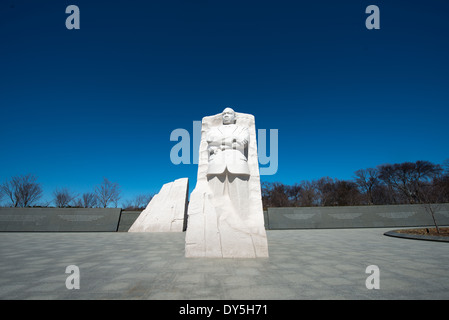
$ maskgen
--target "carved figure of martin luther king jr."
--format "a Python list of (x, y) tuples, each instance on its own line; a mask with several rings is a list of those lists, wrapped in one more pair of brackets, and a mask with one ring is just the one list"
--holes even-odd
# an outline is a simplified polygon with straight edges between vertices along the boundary
[(199, 150), (199, 161), (197, 185), (191, 194), (188, 209), (188, 224), (186, 233), (185, 257), (201, 257), (244, 258), (268, 257), (268, 247), (264, 223), (257, 155), (257, 148), (254, 116), (246, 113), (237, 113), (230, 108), (226, 108), (222, 113), (203, 118), (201, 140)]
[(243, 214), (246, 206), (243, 202), (248, 199), (248, 181), (250, 172), (247, 160), (248, 145), (250, 137), (248, 128), (236, 125), (236, 115), (233, 109), (227, 107), (222, 113), (223, 125), (211, 128), (207, 133), (206, 139), (208, 145), (209, 159), (207, 177), (210, 187), (215, 197), (225, 196), (229, 196), (234, 208), (240, 216)]
[(246, 155), (245, 155), (249, 140), (249, 133), (246, 127), (237, 126), (235, 123), (236, 118), (234, 110), (230, 108), (226, 108), (222, 113), (223, 125), (217, 127), (211, 128), (207, 134), (207, 139), (209, 154), (208, 176), (224, 174), (226, 170), (231, 174), (242, 175), (250, 175), (247, 159)]

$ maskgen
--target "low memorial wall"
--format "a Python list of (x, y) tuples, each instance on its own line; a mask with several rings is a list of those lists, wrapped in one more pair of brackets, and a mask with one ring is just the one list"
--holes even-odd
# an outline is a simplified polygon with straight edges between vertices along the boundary
[[(269, 208), (264, 212), (265, 228), (270, 230), (283, 229), (314, 229), (337, 228), (367, 228), (433, 226), (433, 221), (431, 216), (422, 205), (387, 205), (383, 206), (357, 206), (335, 207), (295, 207)], [(118, 232), (126, 232), (141, 212), (123, 211), (119, 208), (0, 208), (0, 232)], [(449, 226), (449, 204), (434, 205), (436, 209), (435, 217), (439, 226)]]
[(121, 208), (0, 208), (0, 231), (7, 232), (114, 232), (118, 231), (121, 212)]
[(121, 216), (117, 232), (128, 232), (129, 229), (133, 224), (139, 216), (141, 214), (142, 210), (137, 211), (129, 210), (123, 210), (122, 209)]
[[(364, 228), (387, 227), (403, 227), (430, 226), (434, 225), (432, 218), (430, 213), (426, 211), (424, 205), (387, 205), (377, 206), (355, 206), (333, 207), (296, 207), (268, 208), (266, 218), (266, 222), (267, 228), (272, 230), (279, 229), (303, 229), (336, 228)], [(438, 225), (449, 225), (449, 204), (434, 204), (432, 208), (436, 208), (435, 217)]]

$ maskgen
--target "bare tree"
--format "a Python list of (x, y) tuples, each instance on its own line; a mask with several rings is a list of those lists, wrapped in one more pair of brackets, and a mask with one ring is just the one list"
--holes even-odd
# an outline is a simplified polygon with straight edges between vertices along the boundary
[(312, 206), (316, 206), (318, 202), (318, 193), (316, 187), (316, 183), (312, 181), (301, 181), (299, 185), (300, 188), (299, 193), (299, 206), (308, 207)]
[(401, 192), (406, 198), (409, 203), (419, 203), (423, 201), (420, 192), (422, 185), (426, 183), (436, 176), (441, 173), (442, 170), (440, 165), (436, 165), (428, 161), (416, 161), (415, 163), (407, 162), (396, 164), (388, 164), (379, 166), (379, 178), (385, 182), (391, 189), (395, 189)]
[(327, 177), (323, 177), (315, 182), (316, 186), (318, 192), (320, 205), (325, 206), (338, 206), (361, 205), (361, 196), (360, 192), (357, 187), (356, 183), (350, 181), (334, 179)]
[(261, 192), (263, 207), (265, 211), (268, 207), (272, 206), (270, 204), (270, 183), (265, 181), (261, 181)]
[(76, 205), (77, 207), (86, 208), (92, 208), (96, 206), (97, 204), (97, 197), (95, 193), (87, 192), (88, 193), (83, 193), (80, 199), (77, 200)]
[(53, 193), (54, 198), (53, 200), (56, 206), (60, 208), (67, 207), (71, 205), (76, 205), (75, 200), (78, 196), (78, 194), (76, 194), (67, 188), (63, 188), (59, 189), (58, 187)]
[(289, 191), (290, 187), (279, 182), (262, 182), (262, 199), (264, 208), (271, 207), (290, 207), (294, 205), (289, 198)]
[(126, 201), (122, 203), (122, 209), (125, 210), (135, 210), (137, 209), (134, 204), (133, 200), (129, 200), (130, 199), (126, 200)]
[(333, 201), (334, 186), (335, 182), (334, 179), (333, 179), (329, 177), (323, 177), (318, 180), (315, 181), (317, 191), (319, 200), (318, 201), (320, 206), (331, 206), (336, 204)]
[(356, 170), (355, 175), (355, 182), (359, 188), (362, 193), (366, 195), (367, 199), (367, 203), (370, 205), (374, 204), (373, 189), (380, 183), (379, 176), (379, 171), (374, 168), (369, 168), (365, 169)]
[(337, 180), (335, 188), (335, 201), (336, 205), (341, 206), (354, 206), (362, 204), (361, 201), (362, 196), (356, 185), (353, 181)]
[(432, 180), (440, 176), (443, 171), (442, 167), (438, 164), (434, 164), (428, 161), (417, 161), (415, 164), (415, 182), (416, 186), (415, 187), (417, 195), (418, 201), (420, 203), (429, 201), (424, 197), (421, 191), (424, 190), (427, 185), (431, 185)]
[(436, 177), (432, 182), (432, 183), (434, 187), (437, 191), (436, 195), (437, 199), (436, 202), (445, 203), (449, 203), (449, 175), (443, 175), (445, 176)]
[(444, 174), (448, 176), (449, 176), (449, 159), (445, 159), (447, 160), (444, 160), (442, 166), (444, 170)]
[[(262, 199), (264, 208), (271, 207), (306, 206), (339, 206), (368, 204), (385, 205), (391, 204), (422, 203), (449, 202), (449, 158), (442, 165), (434, 164), (428, 161), (407, 162), (395, 164), (386, 164), (373, 168), (357, 170), (354, 174), (354, 180), (340, 180), (327, 177), (312, 181), (302, 181), (291, 186), (276, 182), (262, 182)], [(429, 199), (429, 192), (432, 194)]]
[(119, 184), (114, 182), (110, 182), (107, 178), (103, 178), (103, 182), (95, 188), (95, 193), (97, 200), (97, 204), (104, 208), (108, 207), (110, 204), (114, 204), (116, 208), (117, 207), (121, 192)]
[(286, 186), (285, 191), (286, 193), (291, 206), (299, 206), (300, 204), (301, 191), (301, 187), (300, 184), (296, 183), (290, 186)]
[(10, 181), (5, 181), (0, 187), (1, 190), (11, 203), (11, 206), (16, 207), (27, 207), (32, 205), (38, 200), (42, 197), (43, 191), (41, 185), (37, 181), (37, 177), (31, 174), (26, 174), (28, 175), (15, 176), (10, 179)]
[(422, 204), (422, 205), (428, 214), (429, 213), (431, 216), (436, 229), (436, 231), (439, 235), (440, 232), (438, 224), (435, 217), (435, 213), (440, 209), (441, 204), (430, 203), (429, 203)]
[(271, 201), (271, 205), (275, 207), (288, 207), (293, 206), (293, 203), (290, 201), (289, 196), (289, 189), (290, 189), (288, 185), (285, 185), (279, 182), (273, 182), (271, 188), (271, 195), (270, 199)]
[(425, 211), (431, 215), (437, 233), (441, 233), (440, 232), (437, 221), (435, 215), (436, 212), (440, 210), (441, 204), (441, 200), (443, 199), (445, 191), (441, 186), (439, 182), (434, 181), (431, 183), (427, 183), (422, 185), (420, 191), (422, 201), (421, 202), (421, 206)]
[(138, 195), (135, 199), (135, 203), (136, 207), (140, 209), (144, 209), (147, 206), (154, 196), (155, 195), (151, 193), (149, 194), (144, 194)]
[(394, 180), (395, 170), (394, 166), (390, 164), (383, 164), (385, 165), (380, 165), (378, 166), (379, 178), (385, 185), (387, 188), (387, 193), (390, 197), (390, 203), (388, 204), (395, 204), (399, 203), (398, 198), (396, 195), (397, 188), (396, 185), (396, 181)]
[(154, 194), (139, 194), (141, 195), (137, 195), (134, 199), (128, 200), (123, 204), (122, 203), (123, 209), (130, 210), (140, 210), (145, 209), (145, 208), (152, 199), (154, 196)]
[(400, 196), (398, 195), (396, 190), (389, 187), (384, 183), (381, 180), (372, 190), (372, 196), (373, 204), (376, 205), (386, 205), (395, 204), (396, 202), (396, 198), (397, 200)]

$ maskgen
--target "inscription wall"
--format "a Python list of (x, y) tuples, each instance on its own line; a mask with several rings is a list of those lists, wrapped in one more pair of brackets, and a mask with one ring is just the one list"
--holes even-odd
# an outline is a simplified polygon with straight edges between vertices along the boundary
[(121, 213), (121, 208), (0, 208), (0, 231), (19, 232), (100, 232), (117, 232)]
[[(385, 205), (383, 206), (356, 206), (334, 207), (298, 207), (268, 208), (266, 217), (268, 221), (268, 229), (299, 229), (322, 228), (358, 228), (389, 227), (432, 226), (433, 222), (431, 214), (427, 212), (424, 205)], [(449, 225), (449, 204), (438, 204), (433, 206), (436, 210), (435, 214), (436, 220), (439, 225)]]

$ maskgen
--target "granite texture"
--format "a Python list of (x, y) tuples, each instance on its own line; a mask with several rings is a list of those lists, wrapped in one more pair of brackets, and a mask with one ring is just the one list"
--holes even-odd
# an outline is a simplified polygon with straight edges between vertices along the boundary
[(188, 193), (188, 178), (181, 178), (169, 183), (164, 184), (159, 193), (155, 195), (145, 209), (141, 213), (129, 229), (128, 232), (184, 232), (186, 225), (186, 221)]
[[(261, 195), (261, 189), (257, 153), (257, 148), (254, 116), (248, 114), (236, 113), (236, 127), (235, 132), (242, 132), (245, 127), (249, 135), (245, 152), (247, 156), (247, 166), (250, 176), (245, 176), (247, 169), (243, 166), (242, 153), (231, 147), (234, 143), (243, 145), (243, 140), (247, 139), (245, 135), (232, 136), (232, 134), (224, 136), (222, 145), (218, 144), (214, 146), (208, 139), (208, 135), (212, 129), (222, 126), (224, 122), (224, 116), (220, 114), (203, 118), (201, 140), (200, 144), (197, 183), (191, 195), (188, 210), (188, 224), (186, 234), (185, 257), (254, 258), (268, 256), (268, 247), (265, 229)], [(229, 152), (240, 163), (227, 162), (222, 166), (214, 163), (213, 172), (227, 170), (222, 174), (211, 179), (209, 163), (213, 157), (210, 146), (222, 148), (221, 154)], [(233, 170), (237, 170), (235, 179), (231, 178)], [(221, 156), (222, 161), (230, 160), (228, 156)], [(241, 181), (240, 176), (246, 177)], [(221, 188), (222, 192), (216, 192)]]

